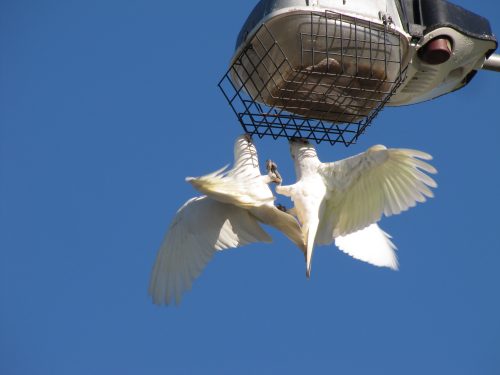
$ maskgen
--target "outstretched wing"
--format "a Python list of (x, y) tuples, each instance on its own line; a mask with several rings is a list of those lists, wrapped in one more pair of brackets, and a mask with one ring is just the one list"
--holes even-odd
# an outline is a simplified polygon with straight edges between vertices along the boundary
[(319, 172), (323, 177), (328, 190), (326, 197), (323, 216), (321, 220), (319, 232), (321, 242), (325, 242), (328, 238), (346, 235), (380, 220), (383, 213), (387, 216), (397, 214), (414, 206), (418, 202), (424, 202), (427, 197), (433, 197), (433, 192), (429, 189), (437, 186), (436, 182), (424, 172), (435, 174), (435, 168), (420, 159), (431, 161), (432, 157), (428, 154), (420, 151), (407, 149), (388, 149), (383, 146), (373, 146), (365, 152), (347, 159), (331, 163), (324, 163), (319, 167)]
[(398, 263), (395, 251), (396, 247), (390, 239), (392, 237), (385, 232), (375, 223), (365, 228), (347, 235), (335, 238), (335, 244), (340, 250), (356, 259), (381, 267), (388, 267), (395, 270), (398, 270)]
[(255, 242), (271, 242), (271, 238), (260, 226), (255, 218), (247, 211), (241, 208), (216, 201), (204, 196), (190, 199), (178, 211), (160, 247), (151, 277), (149, 291), (155, 304), (168, 304), (174, 301), (179, 304), (183, 292), (190, 289), (194, 279), (197, 278), (213, 255), (215, 251), (238, 247)]

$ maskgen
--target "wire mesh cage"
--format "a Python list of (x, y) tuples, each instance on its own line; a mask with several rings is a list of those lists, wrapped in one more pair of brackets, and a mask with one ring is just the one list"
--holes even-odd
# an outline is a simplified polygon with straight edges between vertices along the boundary
[(232, 64), (219, 83), (220, 88), (245, 131), (260, 137), (266, 136), (291, 138), (296, 137), (309, 139), (318, 142), (341, 143), (348, 146), (356, 141), (398, 88), (403, 79), (405, 71), (403, 61), (407, 46), (403, 37), (389, 27), (389, 21), (379, 24), (350, 17), (332, 11), (291, 13), (263, 23), (233, 59)]

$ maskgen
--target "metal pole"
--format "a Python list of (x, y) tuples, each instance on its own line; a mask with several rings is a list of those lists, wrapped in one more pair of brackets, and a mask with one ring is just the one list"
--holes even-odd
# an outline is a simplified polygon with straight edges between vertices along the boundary
[(485, 62), (482, 68), (484, 70), (489, 70), (493, 71), (500, 72), (500, 54), (492, 54)]

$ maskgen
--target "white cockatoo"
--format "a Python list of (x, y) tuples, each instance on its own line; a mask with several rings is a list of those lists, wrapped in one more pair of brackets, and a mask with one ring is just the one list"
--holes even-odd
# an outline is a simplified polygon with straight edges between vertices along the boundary
[[(300, 223), (306, 248), (306, 275), (310, 276), (314, 246), (329, 244), (335, 240), (340, 249), (356, 258), (378, 265), (384, 265), (397, 269), (397, 263), (391, 267), (391, 257), (395, 262), (395, 256), (391, 256), (389, 236), (380, 230), (375, 223), (381, 219), (382, 214), (388, 216), (400, 213), (433, 196), (430, 187), (435, 188), (437, 183), (425, 173), (436, 173), (435, 168), (420, 159), (427, 160), (433, 159), (430, 155), (421, 151), (406, 149), (388, 149), (384, 146), (377, 145), (358, 155), (332, 163), (323, 163), (319, 160), (314, 146), (302, 139), (291, 139), (290, 148), (295, 167), (297, 181), (294, 185), (276, 187), (276, 193), (291, 197), (295, 206), (294, 211)], [(383, 250), (377, 254), (361, 244), (370, 242), (375, 237)]]
[(271, 237), (260, 227), (259, 222), (275, 227), (286, 235), (305, 253), (305, 246), (300, 228), (296, 218), (274, 206), (274, 196), (268, 184), (272, 182), (280, 182), (281, 178), (273, 162), (268, 162), (269, 175), (261, 175), (256, 150), (249, 135), (244, 135), (237, 138), (234, 149), (234, 167), (227, 172), (223, 170), (198, 178), (186, 178), (194, 187), (206, 195), (189, 199), (178, 211), (171, 224), (160, 247), (152, 273), (149, 290), (155, 304), (174, 302), (179, 303), (183, 292), (190, 289), (193, 281), (201, 272), (216, 251), (237, 247), (256, 242), (272, 242)]
[(274, 205), (275, 197), (269, 186), (270, 183), (281, 183), (281, 178), (276, 165), (268, 159), (266, 166), (268, 175), (261, 175), (256, 147), (253, 143), (250, 135), (244, 134), (236, 139), (234, 147), (234, 167), (227, 172), (223, 172), (227, 167), (213, 173), (197, 178), (190, 177), (186, 178), (197, 190), (215, 200), (246, 209), (260, 222), (274, 227), (282, 232), (291, 240), (305, 253), (305, 246), (299, 225), (295, 217)]

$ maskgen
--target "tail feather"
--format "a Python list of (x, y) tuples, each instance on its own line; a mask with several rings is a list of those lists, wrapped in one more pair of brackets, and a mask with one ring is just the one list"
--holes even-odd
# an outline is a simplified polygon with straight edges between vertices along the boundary
[(367, 227), (360, 230), (344, 236), (340, 236), (335, 239), (335, 243), (338, 248), (345, 253), (359, 260), (381, 267), (387, 267), (397, 271), (398, 263), (396, 252), (396, 247), (391, 240), (391, 236), (385, 232), (375, 223)]
[(314, 248), (316, 234), (318, 229), (319, 221), (318, 219), (314, 219), (309, 222), (309, 227), (307, 231), (306, 252), (306, 276), (309, 280), (311, 273), (312, 259)]

